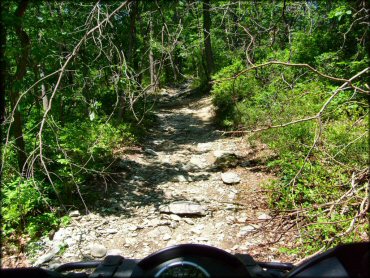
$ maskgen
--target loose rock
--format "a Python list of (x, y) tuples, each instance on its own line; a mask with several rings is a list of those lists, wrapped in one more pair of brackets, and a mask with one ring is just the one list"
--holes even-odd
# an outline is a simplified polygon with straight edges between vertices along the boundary
[(71, 211), (69, 214), (70, 217), (76, 217), (80, 216), (80, 212), (77, 210), (73, 210), (75, 211)]
[(268, 220), (272, 218), (272, 217), (267, 214), (263, 213), (259, 215), (258, 218), (260, 220)]
[(221, 173), (221, 177), (222, 181), (226, 184), (234, 184), (239, 183), (241, 179), (240, 179), (239, 175), (233, 172), (224, 172), (226, 173)]
[(94, 243), (90, 245), (90, 253), (93, 257), (100, 258), (104, 257), (106, 255), (107, 251), (107, 250), (103, 245)]
[(199, 204), (195, 203), (196, 202), (184, 201), (177, 201), (165, 206), (161, 206), (160, 208), (160, 212), (167, 213), (171, 213), (179, 215), (187, 215), (202, 216), (206, 215), (205, 208)]
[(46, 262), (50, 261), (60, 250), (60, 247), (58, 246), (54, 246), (51, 251), (39, 257), (33, 265), (35, 267), (37, 267), (41, 265)]
[(151, 149), (145, 149), (145, 153), (146, 153), (153, 156), (158, 156), (158, 153)]

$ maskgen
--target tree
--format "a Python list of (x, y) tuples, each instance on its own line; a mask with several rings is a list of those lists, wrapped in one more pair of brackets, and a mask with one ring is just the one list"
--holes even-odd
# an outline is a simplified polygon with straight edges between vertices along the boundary
[(212, 49), (211, 38), (211, 23), (210, 10), (211, 6), (209, 0), (204, 0), (203, 3), (203, 26), (204, 44), (205, 62), (206, 66), (205, 68), (206, 76), (208, 83), (211, 79), (211, 74), (213, 74), (214, 70), (214, 62)]
[(29, 61), (30, 45), (30, 39), (27, 33), (23, 30), (22, 25), (22, 19), (25, 13), (28, 6), (29, 2), (28, 0), (22, 0), (19, 4), (15, 12), (15, 17), (17, 20), (15, 24), (15, 31), (20, 42), (21, 46), (21, 54), (17, 62), (17, 68), (15, 74), (11, 78), (11, 90), (10, 92), (11, 108), (14, 114), (13, 135), (14, 133), (18, 156), (18, 167), (19, 171), (23, 176), (26, 166), (27, 157), (24, 138), (23, 134), (22, 118), (18, 102), (20, 96), (19, 92), (20, 84), (26, 74), (27, 66)]

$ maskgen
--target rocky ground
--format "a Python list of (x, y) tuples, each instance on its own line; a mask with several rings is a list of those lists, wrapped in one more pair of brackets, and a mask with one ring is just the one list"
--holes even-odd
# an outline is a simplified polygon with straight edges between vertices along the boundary
[(272, 154), (263, 144), (250, 145), (245, 138), (223, 137), (213, 124), (213, 110), (210, 97), (196, 98), (187, 96), (185, 87), (181, 90), (169, 89), (160, 91), (161, 107), (157, 112), (158, 125), (153, 128), (143, 147), (134, 147), (116, 152), (120, 159), (119, 166), (122, 170), (122, 174), (110, 194), (103, 194), (98, 208), (87, 214), (83, 211), (71, 210), (72, 223), (38, 242), (39, 251), (28, 257), (32, 264), (52, 268), (62, 263), (85, 260), (98, 259), (110, 254), (120, 254), (128, 258), (142, 258), (167, 246), (183, 243), (201, 243), (221, 248), (232, 253), (249, 253), (256, 259), (262, 261), (283, 261), (296, 262), (299, 258), (286, 256), (278, 251), (280, 246), (291, 247), (298, 239), (297, 235), (286, 226), (279, 215), (268, 210), (266, 193), (260, 185), (275, 177), (266, 171), (264, 163)]

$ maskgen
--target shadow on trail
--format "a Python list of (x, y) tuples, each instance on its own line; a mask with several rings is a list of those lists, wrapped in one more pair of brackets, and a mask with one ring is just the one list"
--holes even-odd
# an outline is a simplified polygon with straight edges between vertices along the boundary
[[(106, 194), (102, 189), (95, 192), (99, 197), (94, 206), (89, 208), (91, 212), (103, 215), (115, 215), (128, 218), (134, 215), (139, 207), (153, 207), (157, 210), (162, 205), (181, 200), (187, 200), (182, 196), (174, 196), (164, 191), (158, 186), (167, 183), (167, 186), (187, 186), (187, 182), (206, 180), (210, 179), (210, 174), (203, 174), (210, 169), (201, 169), (194, 167), (186, 171), (184, 159), (177, 161), (181, 154), (188, 162), (192, 155), (200, 154), (197, 149), (197, 144), (211, 142), (219, 138), (211, 121), (202, 119), (198, 114), (198, 109), (205, 108), (197, 102), (205, 95), (190, 95), (181, 103), (175, 103), (176, 109), (173, 104), (157, 112), (159, 123), (150, 131), (150, 135), (144, 140), (144, 150), (136, 150), (131, 153), (141, 156), (145, 161), (141, 163), (134, 159), (121, 159), (117, 164), (119, 174), (113, 177), (114, 181), (109, 183)], [(147, 148), (160, 153), (162, 159), (154, 155), (149, 155), (144, 152)], [(164, 162), (166, 156), (168, 156), (168, 162)], [(101, 184), (98, 188), (104, 188)]]
[[(101, 198), (95, 202), (95, 205), (89, 207), (90, 212), (97, 213), (101, 215), (113, 215), (129, 217), (133, 216), (138, 207), (152, 206), (157, 209), (162, 205), (177, 201), (182, 201), (187, 200), (182, 196), (167, 196), (162, 189), (158, 188), (159, 184), (170, 182), (176, 182), (180, 186), (186, 186), (188, 181), (192, 181), (209, 180), (210, 174), (204, 174), (196, 175), (197, 170), (187, 171), (181, 168), (183, 164), (177, 163), (163, 163), (154, 161), (148, 165), (140, 164), (132, 160), (122, 160), (120, 164), (126, 175), (125, 177), (114, 177), (115, 183), (110, 184), (106, 193), (101, 192), (96, 192)], [(179, 182), (179, 176), (181, 180)]]

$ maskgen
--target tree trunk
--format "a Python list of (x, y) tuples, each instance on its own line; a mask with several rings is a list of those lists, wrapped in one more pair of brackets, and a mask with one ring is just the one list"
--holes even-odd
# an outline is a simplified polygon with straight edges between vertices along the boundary
[(138, 64), (136, 52), (136, 19), (138, 12), (138, 1), (133, 1), (131, 6), (130, 17), (130, 32), (129, 36), (128, 55), (127, 60), (134, 70), (137, 71), (138, 69)]
[(210, 1), (208, 0), (203, 0), (203, 24), (204, 46), (205, 53), (206, 67), (206, 75), (208, 82), (211, 78), (211, 74), (213, 73), (214, 69), (214, 62), (211, 43), (211, 31), (210, 33), (211, 27), (210, 6)]
[[(46, 90), (44, 82), (41, 82), (41, 95), (42, 103), (42, 107), (44, 110), (44, 112), (47, 108), (48, 110), (49, 104), (48, 96), (46, 94)], [(40, 73), (40, 77), (43, 78), (45, 76), (44, 71), (40, 65), (39, 69)]]
[[(6, 30), (5, 25), (3, 21), (0, 21), (0, 145), (4, 145), (3, 127), (5, 119), (5, 92), (6, 86), (5, 84), (6, 76), (5, 51), (6, 45)], [(0, 13), (4, 12), (5, 15), (5, 5), (2, 0), (0, 3)]]
[(153, 35), (153, 31), (152, 18), (150, 18), (149, 26), (150, 30), (150, 34), (149, 51), (149, 55), (150, 73), (151, 85), (151, 89), (153, 92), (156, 91), (158, 86), (157, 81), (156, 65), (155, 64), (154, 56), (151, 44), (152, 39)]
[(30, 1), (26, 0), (20, 2), (15, 12), (15, 16), (19, 18), (19, 22), (15, 28), (16, 33), (21, 43), (21, 55), (17, 63), (17, 68), (12, 84), (10, 93), (11, 107), (14, 112), (14, 120), (12, 129), (15, 137), (18, 157), (18, 165), (20, 173), (24, 175), (24, 171), (27, 167), (26, 166), (27, 154), (26, 156), (24, 137), (23, 139), (22, 119), (21, 114), (19, 108), (19, 104), (17, 105), (19, 98), (19, 84), (23, 79), (26, 73), (30, 50), (30, 40), (27, 34), (23, 29), (21, 23), (29, 2)]

